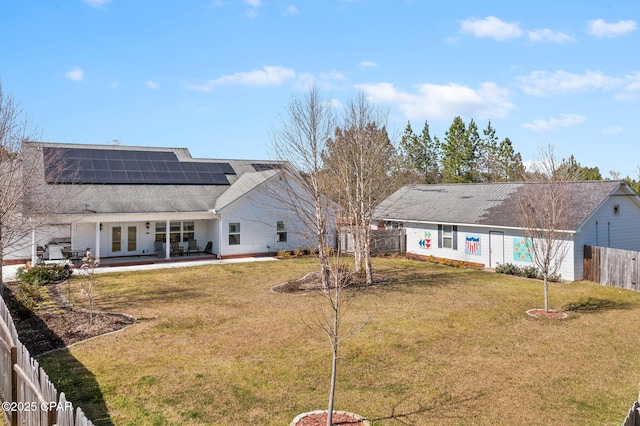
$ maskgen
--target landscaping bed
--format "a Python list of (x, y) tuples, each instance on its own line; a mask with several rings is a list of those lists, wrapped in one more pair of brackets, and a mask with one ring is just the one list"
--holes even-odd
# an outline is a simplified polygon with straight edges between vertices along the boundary
[(61, 295), (61, 287), (63, 283), (49, 285), (44, 288), (45, 297), (34, 310), (27, 309), (15, 299), (18, 288), (18, 282), (5, 283), (4, 300), (11, 312), (20, 340), (32, 356), (37, 356), (55, 350), (64, 348), (78, 342), (119, 330), (136, 322), (135, 318), (124, 314), (114, 313), (94, 312), (92, 322), (90, 316), (90, 312), (82, 309), (72, 309), (67, 300)]

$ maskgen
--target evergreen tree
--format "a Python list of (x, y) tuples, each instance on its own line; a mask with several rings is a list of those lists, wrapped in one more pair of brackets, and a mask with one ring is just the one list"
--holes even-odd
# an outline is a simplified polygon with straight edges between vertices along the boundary
[(577, 180), (602, 180), (602, 177), (598, 167), (589, 167), (583, 166), (578, 162), (573, 154), (567, 159), (563, 159), (560, 165), (560, 169), (564, 171), (565, 170), (575, 176)]
[(404, 172), (406, 183), (437, 183), (439, 179), (440, 142), (437, 137), (431, 138), (429, 131), (429, 126), (426, 120), (421, 135), (416, 135), (413, 131), (409, 122), (402, 137), (399, 148), (399, 154)]
[(524, 177), (525, 173), (525, 169), (520, 152), (515, 152), (515, 151), (509, 138), (507, 136), (500, 144), (498, 148), (498, 154), (499, 172), (497, 181), (504, 181), (508, 182), (521, 181)]
[(472, 182), (472, 171), (475, 165), (477, 144), (479, 137), (477, 131), (477, 127), (473, 121), (468, 130), (462, 118), (457, 115), (445, 135), (444, 143), (442, 145), (442, 177), (444, 182), (451, 183), (455, 183)]

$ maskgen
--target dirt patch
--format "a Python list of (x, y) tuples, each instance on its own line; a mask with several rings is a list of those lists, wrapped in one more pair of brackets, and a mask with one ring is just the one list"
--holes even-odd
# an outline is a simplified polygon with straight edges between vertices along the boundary
[(568, 313), (551, 310), (545, 311), (545, 309), (531, 309), (525, 312), (532, 317), (540, 317), (552, 319), (564, 319), (568, 317)]
[[(299, 426), (325, 426), (327, 423), (327, 412), (326, 411), (320, 411), (305, 413), (297, 418), (292, 423), (292, 425)], [(338, 411), (334, 411), (332, 418), (332, 425), (368, 426), (370, 423), (358, 415), (351, 413), (342, 412)]]
[[(299, 279), (280, 284), (272, 288), (272, 291), (279, 293), (284, 293), (301, 294), (323, 290), (320, 272), (312, 272)], [(361, 288), (370, 286), (379, 285), (391, 282), (391, 280), (383, 276), (377, 274), (373, 274), (373, 281), (371, 284), (367, 284), (364, 276), (358, 275), (353, 275), (350, 277), (350, 281), (347, 287), (352, 288)]]
[(11, 313), (20, 340), (32, 356), (37, 356), (50, 351), (63, 348), (78, 342), (119, 330), (131, 324), (135, 323), (136, 319), (128, 315), (113, 313), (94, 312), (92, 322), (88, 311), (71, 308), (66, 300), (60, 293), (60, 284), (48, 286), (49, 300), (41, 304), (34, 311), (27, 309), (16, 300), (15, 296), (18, 286), (17, 282), (5, 283), (4, 300)]

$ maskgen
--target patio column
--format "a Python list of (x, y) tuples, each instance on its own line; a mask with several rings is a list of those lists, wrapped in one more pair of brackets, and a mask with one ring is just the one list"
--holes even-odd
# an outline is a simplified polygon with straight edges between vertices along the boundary
[(170, 259), (170, 222), (167, 218), (166, 222), (165, 235), (165, 255), (166, 253), (165, 259)]
[(100, 222), (96, 222), (95, 225), (95, 245), (94, 254), (96, 261), (100, 261)]

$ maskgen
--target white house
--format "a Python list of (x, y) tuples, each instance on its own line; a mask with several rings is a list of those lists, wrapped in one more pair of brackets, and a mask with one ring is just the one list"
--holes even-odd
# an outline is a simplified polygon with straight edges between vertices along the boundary
[[(477, 263), (493, 268), (500, 264), (511, 263), (520, 266), (532, 265), (532, 260), (526, 249), (526, 243), (517, 215), (516, 202), (518, 193), (524, 190), (525, 183), (488, 183), (481, 184), (408, 185), (395, 192), (377, 207), (372, 216), (372, 223), (379, 223), (379, 227), (402, 226), (406, 233), (407, 253)], [(640, 251), (640, 197), (623, 181), (580, 181), (569, 183), (570, 211), (569, 229), (563, 230), (570, 246), (560, 269), (561, 278), (566, 281), (583, 280), (583, 267), (584, 245), (600, 246)]]
[[(202, 159), (192, 157), (186, 148), (168, 148), (67, 144), (28, 142), (23, 146), (43, 162), (40, 184), (45, 190), (33, 192), (46, 195), (44, 199), (36, 200), (47, 212), (47, 225), (34, 227), (30, 243), (6, 249), (4, 260), (17, 262), (35, 258), (39, 253), (35, 248), (47, 248), (44, 257), (62, 258), (62, 250), (83, 251), (89, 248), (98, 258), (144, 256), (166, 258), (187, 254), (191, 239), (200, 247), (195, 252), (216, 255), (221, 258), (272, 254), (280, 250), (306, 249), (311, 247), (306, 226), (297, 215), (281, 206), (273, 196), (284, 179), (290, 179), (285, 163), (269, 161)], [(55, 158), (55, 165), (46, 160)]]

